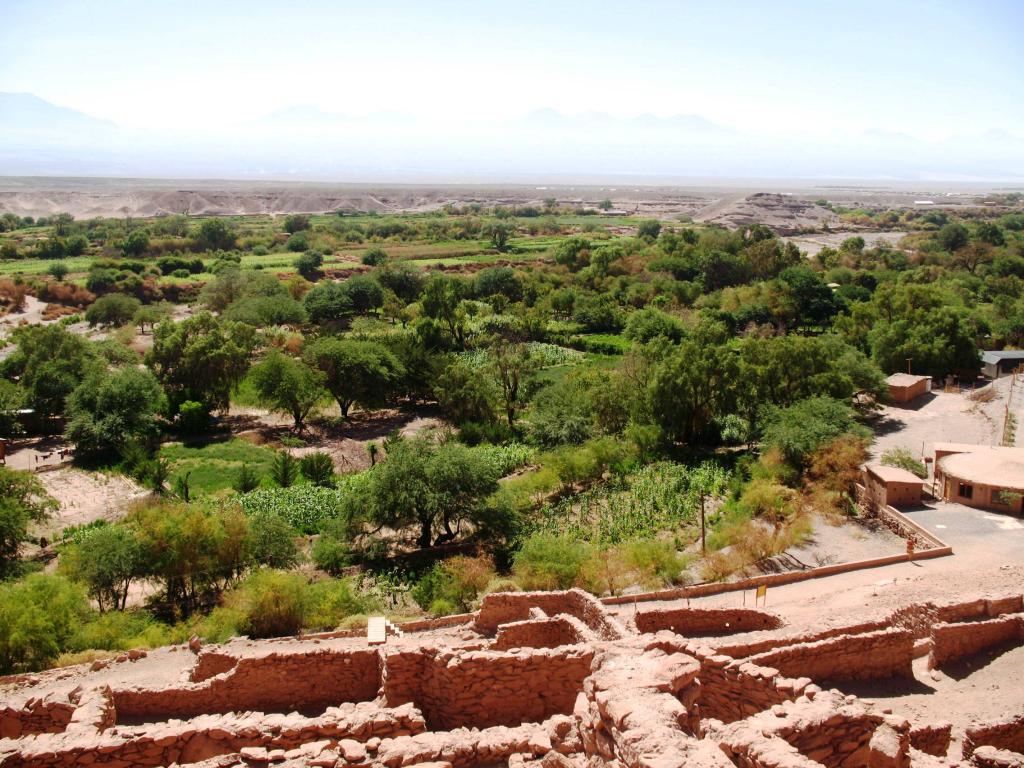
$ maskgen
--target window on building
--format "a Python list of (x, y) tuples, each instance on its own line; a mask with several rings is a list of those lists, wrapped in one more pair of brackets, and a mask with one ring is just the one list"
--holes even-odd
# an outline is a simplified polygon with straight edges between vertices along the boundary
[(958, 490), (958, 495), (962, 498), (968, 499), (972, 499), (973, 495), (973, 486), (969, 484), (963, 483), (959, 483)]

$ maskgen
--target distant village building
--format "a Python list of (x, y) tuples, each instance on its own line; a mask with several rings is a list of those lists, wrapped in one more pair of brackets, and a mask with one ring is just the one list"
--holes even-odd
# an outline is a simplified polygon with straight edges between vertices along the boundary
[(921, 504), (923, 480), (906, 469), (878, 464), (871, 464), (864, 467), (866, 492), (871, 501), (880, 506), (909, 507), (917, 506)]
[(931, 390), (931, 378), (927, 376), (922, 376), (903, 373), (896, 373), (889, 376), (886, 380), (891, 400), (896, 403), (904, 404), (912, 401)]
[(940, 443), (935, 445), (935, 493), (945, 499), (969, 506), (1003, 512), (1021, 514), (1024, 495), (1024, 448), (990, 446), (952, 443)]
[(1001, 351), (984, 351), (981, 357), (983, 365), (982, 370), (985, 376), (994, 379), (1011, 374), (1024, 364), (1024, 350), (1005, 350)]

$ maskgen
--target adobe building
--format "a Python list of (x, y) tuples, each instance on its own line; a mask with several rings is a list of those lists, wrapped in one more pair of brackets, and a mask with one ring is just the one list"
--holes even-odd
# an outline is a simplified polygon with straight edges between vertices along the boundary
[(919, 506), (921, 502), (923, 481), (917, 476), (905, 469), (878, 464), (871, 464), (864, 467), (865, 479), (865, 487), (868, 497), (876, 504), (880, 506), (908, 507)]
[(1024, 448), (944, 443), (935, 445), (935, 469), (936, 491), (942, 498), (969, 506), (1005, 513), (1022, 514), (1024, 510)]
[(922, 376), (903, 373), (894, 373), (886, 379), (891, 400), (898, 404), (904, 404), (912, 401), (931, 390), (931, 378), (927, 376)]

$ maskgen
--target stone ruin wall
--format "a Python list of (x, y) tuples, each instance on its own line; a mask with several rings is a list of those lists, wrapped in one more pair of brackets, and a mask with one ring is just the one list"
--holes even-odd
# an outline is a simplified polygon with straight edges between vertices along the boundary
[(478, 650), (449, 652), (427, 649), (409, 653), (389, 653), (384, 660), (386, 675), (383, 688), (384, 699), (391, 705), (413, 702), (422, 710), (427, 721), (435, 731), (461, 727), (515, 726), (525, 722), (541, 722), (556, 714), (570, 714), (584, 679), (590, 675), (595, 652), (590, 648), (571, 646), (557, 649), (520, 649), (513, 652)]
[(651, 633), (663, 630), (669, 630), (690, 637), (717, 636), (762, 630), (771, 630), (780, 628), (783, 624), (779, 617), (766, 611), (740, 608), (735, 609), (725, 608), (701, 609), (678, 608), (674, 609), (658, 609), (637, 611), (630, 623), (640, 633)]
[(494, 650), (507, 650), (524, 647), (543, 648), (554, 648), (564, 645), (572, 645), (593, 640), (593, 633), (575, 617), (563, 614), (554, 617), (533, 619), (505, 624), (498, 628), (494, 641), (490, 647)]
[(966, 729), (962, 748), (964, 758), (970, 758), (973, 752), (980, 747), (987, 746), (1024, 755), (1024, 713), (1001, 721), (991, 721), (972, 726)]
[[(963, 652), (1003, 640), (1012, 625), (1020, 642), (1021, 596), (940, 606), (912, 606), (890, 617), (889, 629), (877, 629), (878, 621), (779, 639), (769, 648), (766, 626), (779, 623), (772, 613), (729, 609), (639, 610), (625, 627), (594, 598), (574, 590), (568, 592), (488, 596), (475, 619), (480, 635), (472, 632), (369, 648), (348, 640), (329, 647), (314, 639), (204, 648), (184, 681), (167, 689), (87, 689), (67, 698), (29, 699), (0, 709), (0, 765), (5, 766), (105, 765), (111, 768), (192, 763), (224, 757), (216, 766), (334, 766), (338, 768), (399, 768), (439, 760), (438, 768), (507, 765), (511, 768), (583, 768), (588, 759), (628, 768), (667, 768), (686, 764), (708, 768), (909, 768), (912, 748), (944, 757), (951, 736), (949, 723), (911, 723), (876, 711), (853, 696), (822, 690), (814, 681), (906, 674), (917, 643), (927, 642), (941, 654), (980, 627), (984, 641), (955, 645)], [(1010, 734), (1024, 732), (1020, 720), (974, 728), (970, 749), (1020, 749)], [(690, 640), (706, 633), (746, 631), (747, 637)]]
[(828, 639), (793, 645), (747, 657), (747, 662), (756, 665), (773, 667), (783, 674), (791, 676), (805, 676), (820, 680), (849, 680), (897, 677), (912, 677), (915, 638), (911, 631), (898, 629), (888, 629), (856, 635), (842, 635)]
[(931, 629), (931, 648), (929, 659), (929, 668), (939, 668), (951, 662), (973, 655), (990, 648), (1005, 645), (1017, 645), (1024, 641), (1024, 614), (1013, 614), (989, 620), (963, 623), (939, 623)]
[(621, 638), (624, 633), (623, 627), (611, 616), (600, 602), (590, 594), (578, 589), (572, 589), (561, 592), (542, 592), (498, 593), (485, 596), (473, 624), (474, 628), (483, 635), (494, 637), (500, 625), (531, 619), (531, 609), (538, 609), (548, 616), (563, 614), (575, 617), (588, 627), (600, 640), (613, 640)]
[[(333, 704), (374, 700), (380, 685), (379, 655), (375, 649), (353, 650), (344, 654), (332, 653), (323, 648), (294, 654), (271, 653), (263, 656), (238, 658), (229, 670), (195, 683), (185, 683), (177, 687), (154, 690), (134, 687), (115, 690), (114, 705), (120, 722), (149, 717), (191, 717), (199, 714), (244, 711), (282, 712), (320, 710)], [(210, 672), (210, 664), (222, 665), (218, 659), (205, 667)]]

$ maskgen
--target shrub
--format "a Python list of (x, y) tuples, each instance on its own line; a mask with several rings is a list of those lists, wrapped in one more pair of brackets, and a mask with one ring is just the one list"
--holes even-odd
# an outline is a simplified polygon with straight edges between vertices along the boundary
[(377, 608), (373, 600), (358, 593), (350, 579), (331, 579), (313, 583), (308, 589), (307, 611), (304, 626), (312, 630), (326, 630), (336, 628), (346, 619), (368, 613)]
[(535, 534), (524, 541), (514, 558), (513, 572), (516, 580), (525, 590), (539, 590), (566, 589), (572, 586), (579, 580), (587, 554), (587, 547), (580, 542), (566, 537), (560, 537), (547, 534)]
[(240, 629), (250, 637), (259, 638), (273, 637), (296, 634), (302, 627), (305, 614), (307, 597), (307, 584), (300, 574), (270, 569), (264, 569), (251, 574), (226, 596), (225, 607), (235, 610), (241, 618)]
[(66, 263), (62, 261), (58, 261), (49, 266), (48, 273), (58, 281), (62, 281), (69, 274), (70, 270)]
[(256, 489), (260, 483), (260, 477), (251, 467), (248, 463), (243, 463), (232, 486), (236, 491), (242, 494), (248, 493)]
[(378, 247), (373, 247), (366, 251), (361, 260), (364, 265), (373, 266), (378, 266), (387, 262), (388, 256), (384, 250)]
[(284, 231), (289, 234), (294, 234), (298, 232), (310, 229), (311, 225), (309, 216), (304, 214), (292, 214), (285, 217), (284, 222)]
[(310, 245), (308, 235), (304, 232), (297, 232), (289, 237), (285, 245), (290, 252), (301, 253), (309, 250)]
[(282, 488), (288, 488), (294, 484), (298, 476), (299, 467), (298, 463), (288, 451), (282, 450), (276, 453), (270, 468), (270, 476), (277, 485)]
[(294, 265), (296, 269), (302, 277), (308, 280), (313, 280), (320, 275), (321, 268), (324, 262), (323, 255), (317, 251), (308, 251), (298, 256), (294, 261)]
[(210, 414), (209, 409), (204, 404), (191, 400), (187, 400), (180, 404), (177, 420), (178, 426), (183, 433), (191, 435), (201, 434), (209, 426)]
[(925, 465), (915, 457), (911, 449), (904, 447), (897, 447), (889, 450), (884, 453), (881, 459), (883, 465), (901, 468), (911, 472), (922, 479), (927, 478), (927, 469)]
[(325, 452), (317, 451), (301, 457), (299, 464), (301, 474), (312, 484), (321, 487), (333, 487), (334, 475), (334, 463), (330, 455)]
[[(418, 604), (434, 613), (433, 606), (440, 601), (462, 611), (471, 610), (478, 597), (496, 577), (493, 560), (487, 556), (468, 557), (464, 556), (457, 556), (438, 564), (422, 578), (413, 589), (411, 594)], [(452, 609), (446, 613), (456, 613)]]
[(113, 293), (99, 298), (86, 310), (86, 319), (90, 326), (103, 325), (117, 327), (123, 326), (132, 321), (141, 304), (138, 299), (118, 293)]
[(72, 636), (89, 610), (83, 589), (59, 575), (33, 574), (20, 581), (0, 583), (0, 674), (43, 669), (67, 647)]

